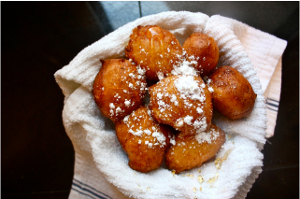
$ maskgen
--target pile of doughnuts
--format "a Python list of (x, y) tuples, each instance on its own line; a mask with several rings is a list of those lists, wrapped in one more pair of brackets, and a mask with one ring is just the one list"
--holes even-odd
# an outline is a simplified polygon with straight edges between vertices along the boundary
[(94, 81), (93, 90), (94, 99), (103, 115), (111, 119), (115, 124), (116, 134), (123, 149), (128, 155), (128, 165), (133, 169), (145, 173), (159, 168), (165, 159), (166, 166), (172, 171), (177, 173), (200, 166), (205, 162), (214, 157), (226, 140), (225, 133), (212, 122), (213, 108), (230, 119), (234, 120), (243, 118), (250, 114), (254, 106), (256, 95), (247, 79), (235, 69), (229, 66), (217, 66), (219, 59), (219, 50), (216, 41), (204, 33), (194, 33), (188, 37), (182, 45), (172, 33), (155, 25), (137, 26), (133, 31), (125, 51), (126, 58), (101, 60), (102, 66)]

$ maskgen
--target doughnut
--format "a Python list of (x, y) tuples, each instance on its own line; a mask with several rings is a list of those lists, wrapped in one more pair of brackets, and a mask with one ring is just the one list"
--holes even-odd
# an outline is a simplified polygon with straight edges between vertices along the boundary
[(129, 42), (125, 49), (125, 54), (127, 58), (131, 60), (142, 68), (146, 70), (146, 78), (150, 80), (156, 81), (168, 75), (172, 70), (175, 65), (179, 64), (182, 60), (182, 47), (177, 39), (173, 34), (166, 30), (161, 29), (159, 26), (146, 25), (148, 26), (139, 26), (133, 30), (133, 32), (130, 36)]
[(193, 63), (193, 67), (195, 67), (200, 73), (201, 77), (208, 76), (216, 67), (218, 63), (219, 59), (219, 51), (218, 46), (215, 40), (207, 35), (202, 33), (194, 33), (188, 37), (183, 44), (183, 48), (186, 53), (185, 54), (186, 60), (187, 60)]
[(124, 59), (111, 59), (109, 60), (101, 60), (102, 66), (99, 72), (95, 78), (93, 86), (93, 94), (95, 101), (103, 115), (109, 118), (114, 122), (116, 122), (122, 119), (129, 114), (134, 110), (140, 107), (143, 102), (145, 95), (147, 85), (146, 80), (144, 75), (145, 71), (143, 69), (139, 68), (134, 65), (129, 61)]
[(204, 131), (208, 129), (210, 125), (213, 113), (211, 95), (206, 85), (200, 76), (184, 75), (173, 75), (165, 78), (149, 88), (150, 99), (149, 108), (155, 120), (161, 123), (169, 125), (186, 135), (190, 135)]
[(122, 147), (128, 155), (129, 161), (128, 165), (133, 169), (145, 173), (154, 170), (160, 167), (163, 161), (165, 154), (165, 152), (168, 147), (171, 133), (171, 129), (154, 121), (149, 112), (149, 110), (146, 106), (142, 106), (134, 111), (129, 115), (125, 117), (121, 122), (116, 123), (116, 134), (120, 143)]
[(200, 166), (205, 162), (215, 156), (216, 153), (218, 152), (225, 141), (225, 133), (219, 128), (215, 124), (211, 124), (210, 128), (207, 132), (203, 132), (195, 135), (187, 136), (182, 136), (181, 133), (176, 136), (174, 145), (171, 145), (166, 154), (166, 164), (169, 169), (175, 171), (177, 174), (185, 170), (187, 170)]
[(212, 96), (213, 105), (214, 109), (221, 113), (223, 115), (229, 118), (234, 120), (244, 118), (252, 112), (257, 95), (253, 90), (252, 86), (244, 76), (234, 68), (230, 66), (223, 66), (218, 68), (213, 72), (209, 78), (209, 85), (214, 89)]

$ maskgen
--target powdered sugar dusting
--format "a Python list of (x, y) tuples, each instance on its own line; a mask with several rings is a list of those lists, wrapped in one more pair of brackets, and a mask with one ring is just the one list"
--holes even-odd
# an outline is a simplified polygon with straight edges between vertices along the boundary
[(193, 62), (189, 62), (185, 60), (178, 66), (174, 66), (173, 70), (170, 72), (174, 75), (182, 75), (182, 74), (186, 75), (190, 75), (197, 76), (198, 74), (197, 70), (193, 67), (192, 66)]
[[(151, 114), (149, 109), (147, 108), (148, 109), (144, 112), (136, 113), (136, 111), (132, 112), (133, 113), (129, 115), (125, 117), (124, 117), (123, 121), (126, 126), (127, 126), (128, 130), (128, 132), (136, 136), (146, 139), (144, 143), (146, 146), (147, 144), (149, 148), (151, 148), (158, 145), (162, 147), (166, 145), (166, 138), (164, 134), (161, 131), (159, 124), (154, 124), (153, 126), (147, 127), (145, 129), (144, 125), (140, 125), (145, 122), (148, 123), (152, 121), (154, 121), (153, 120), (150, 114)], [(140, 142), (139, 140), (138, 144), (142, 144), (141, 140)]]
[(128, 100), (126, 98), (124, 103), (126, 107), (129, 107), (131, 104), (131, 100)]
[(165, 143), (166, 139), (166, 137), (164, 136), (165, 135), (160, 132), (153, 132), (152, 135), (154, 137), (158, 140), (157, 141), (163, 145), (167, 144)]
[(175, 145), (176, 145), (175, 136), (176, 135), (172, 135), (172, 137), (170, 137), (170, 144)]
[(182, 57), (182, 58), (181, 62), (178, 62), (177, 65), (174, 65), (173, 70), (170, 72), (174, 75), (190, 75), (197, 76), (199, 75), (197, 70), (192, 66), (197, 65), (197, 61), (196, 61), (194, 56), (190, 56), (189, 59), (191, 61), (187, 61), (184, 55), (187, 53), (185, 52), (187, 51), (183, 50), (183, 55), (177, 57)]
[(194, 76), (190, 76), (182, 75), (184, 76), (179, 76), (179, 78), (174, 81), (175, 86), (180, 93), (181, 94), (181, 98), (184, 99), (189, 98), (193, 100), (200, 100), (202, 103), (205, 99), (205, 95), (203, 90), (200, 86), (199, 88), (198, 80), (197, 82), (194, 78)]
[(201, 132), (196, 135), (196, 139), (200, 144), (206, 142), (210, 144), (217, 139), (220, 135), (218, 131), (216, 131), (212, 128), (207, 132)]
[(184, 119), (184, 122), (189, 125), (192, 125), (192, 122), (193, 116), (188, 116), (190, 115), (186, 116)]
[(158, 79), (161, 80), (165, 78), (164, 74), (161, 72), (157, 72)]
[(194, 124), (194, 128), (197, 129), (196, 132), (196, 133), (200, 133), (206, 130), (207, 128), (207, 126), (206, 117), (203, 117), (203, 118), (195, 120), (193, 126)]
[(212, 82), (211, 79), (209, 79), (206, 75), (205, 80), (206, 81), (209, 92), (212, 93), (214, 92), (214, 90), (212, 86)]

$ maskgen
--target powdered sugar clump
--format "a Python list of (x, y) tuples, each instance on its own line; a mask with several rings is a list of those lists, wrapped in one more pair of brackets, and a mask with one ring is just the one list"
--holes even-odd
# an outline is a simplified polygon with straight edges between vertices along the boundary
[[(172, 71), (170, 72), (174, 75), (189, 75), (198, 76), (198, 72), (193, 66), (193, 65), (197, 65), (197, 61), (196, 61), (194, 56), (190, 56), (189, 59), (191, 61), (187, 61), (185, 57), (186, 52), (184, 49), (183, 53), (182, 57), (183, 57), (182, 61), (178, 63), (178, 64), (174, 66)], [(179, 57), (181, 57), (180, 55)]]
[(128, 100), (126, 98), (124, 103), (126, 107), (129, 107), (131, 104), (131, 100)]
[(190, 66), (194, 63), (193, 62), (189, 62), (185, 60), (183, 60), (183, 62), (178, 66), (174, 66), (173, 70), (170, 72), (174, 75), (182, 75), (182, 74), (186, 75), (190, 75), (197, 76), (198, 74), (197, 70), (194, 67)]
[(216, 131), (212, 128), (208, 131), (210, 132), (201, 132), (196, 135), (196, 139), (200, 144), (206, 142), (210, 144), (213, 142), (211, 141), (215, 141), (220, 135), (218, 131)]
[(200, 100), (202, 103), (205, 99), (205, 95), (204, 92), (200, 86), (199, 88), (198, 80), (197, 82), (194, 78), (194, 76), (188, 76), (182, 75), (184, 76), (179, 76), (179, 78), (174, 81), (175, 86), (179, 92), (181, 96), (182, 99), (191, 98), (189, 99), (196, 100)]
[(190, 115), (186, 116), (184, 119), (184, 122), (189, 125), (192, 125), (192, 122), (191, 122), (193, 118), (193, 116), (188, 116)]
[(175, 136), (174, 134), (171, 138), (170, 136), (170, 144), (175, 145), (176, 145)]
[(198, 130), (195, 131), (198, 133), (200, 133), (206, 130), (207, 128), (207, 126), (206, 117), (201, 118), (203, 119), (198, 119), (194, 121), (194, 128)]
[(158, 79), (161, 80), (165, 78), (164, 74), (161, 72), (157, 72)]
[(152, 136), (156, 138), (158, 142), (164, 145), (167, 144), (165, 143), (166, 139), (166, 138), (163, 133), (159, 132), (154, 132), (153, 131)]

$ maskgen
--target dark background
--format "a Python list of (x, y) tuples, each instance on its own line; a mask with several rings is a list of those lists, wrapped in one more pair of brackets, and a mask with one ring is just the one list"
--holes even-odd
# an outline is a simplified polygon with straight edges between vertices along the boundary
[(139, 17), (168, 10), (202, 12), (210, 16), (216, 14), (233, 18), (261, 30), (288, 41), (287, 47), (283, 55), (282, 64), (282, 90), (275, 136), (269, 139), (263, 151), (265, 157), (263, 171), (248, 194), (247, 198), (299, 198), (299, 2), (109, 2), (103, 3), (94, 2), (1, 2), (1, 137), (1, 198), (67, 198), (72, 184), (74, 161), (74, 151), (71, 143), (65, 132), (62, 124), (63, 94), (54, 79), (53, 75), (56, 71), (69, 63), (81, 50), (117, 28)]

